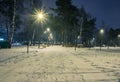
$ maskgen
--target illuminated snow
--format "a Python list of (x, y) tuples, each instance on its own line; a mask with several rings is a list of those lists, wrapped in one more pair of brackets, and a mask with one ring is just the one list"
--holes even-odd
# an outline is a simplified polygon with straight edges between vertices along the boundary
[(77, 48), (77, 51), (74, 50), (74, 48), (67, 48), (59, 46), (53, 46), (42, 49), (38, 49), (36, 45), (35, 47), (30, 47), (30, 51), (27, 55), (26, 51), (26, 47), (15, 47), (11, 49), (1, 49), (0, 52), (0, 82), (118, 82), (118, 80), (120, 77), (120, 48), (110, 48), (110, 50), (105, 49), (107, 48), (102, 48), (102, 51), (99, 50), (99, 48), (94, 48), (90, 49), (84, 48)]

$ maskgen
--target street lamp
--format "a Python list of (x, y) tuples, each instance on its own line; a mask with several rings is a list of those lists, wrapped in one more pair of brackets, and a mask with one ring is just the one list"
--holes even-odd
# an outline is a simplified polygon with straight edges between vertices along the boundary
[(118, 46), (120, 46), (120, 42), (119, 44), (120, 40), (120, 34), (118, 34)]
[(47, 34), (48, 40), (48, 45), (49, 47), (49, 43), (52, 38), (53, 40), (53, 36), (51, 32), (50, 33), (50, 28), (47, 28), (45, 32), (44, 30), (44, 34)]
[(80, 36), (76, 37), (79, 39), (80, 39)]
[(41, 23), (42, 24), (47, 21), (47, 18), (48, 14), (42, 9), (40, 10), (35, 10), (34, 14), (35, 22), (37, 23)]
[(51, 32), (50, 34), (50, 38), (53, 39), (53, 36)]
[(51, 43), (52, 45), (53, 43), (53, 34), (51, 32), (49, 36), (50, 37)]
[[(35, 10), (35, 15), (34, 16), (35, 18), (35, 22), (42, 24), (47, 21), (47, 13), (44, 13), (46, 12), (42, 9), (40, 10)], [(40, 48), (40, 37), (37, 38), (39, 38), (38, 48)], [(39, 31), (40, 29), (38, 27), (38, 37), (39, 35), (40, 34)], [(42, 25), (41, 24), (41, 26), (42, 26)]]
[(53, 34), (51, 32), (50, 28), (47, 28), (44, 32), (45, 35), (46, 33), (48, 40), (48, 47), (50, 43), (50, 40), (52, 44), (53, 38)]
[(119, 33), (118, 38), (120, 38), (120, 34)]
[(102, 42), (102, 37), (104, 33), (104, 29), (100, 29), (101, 38), (100, 39), (100, 50), (101, 52)]
[(100, 32), (102, 35), (104, 33), (104, 29), (101, 29)]

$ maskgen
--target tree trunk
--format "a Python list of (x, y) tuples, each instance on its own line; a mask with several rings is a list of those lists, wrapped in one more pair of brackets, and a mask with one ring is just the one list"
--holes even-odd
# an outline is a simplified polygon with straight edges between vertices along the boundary
[(64, 31), (62, 31), (62, 45), (64, 48)]
[(11, 48), (11, 46), (13, 38), (14, 30), (15, 24), (15, 20), (16, 8), (16, 0), (14, 0), (14, 4), (13, 13), (12, 22), (10, 27), (10, 31), (9, 42), (9, 46), (7, 47)]
[(31, 44), (34, 45), (34, 41), (35, 33), (35, 29), (33, 29), (32, 37)]
[(7, 41), (9, 37), (9, 29), (8, 24), (8, 20), (4, 21), (6, 22), (6, 31)]

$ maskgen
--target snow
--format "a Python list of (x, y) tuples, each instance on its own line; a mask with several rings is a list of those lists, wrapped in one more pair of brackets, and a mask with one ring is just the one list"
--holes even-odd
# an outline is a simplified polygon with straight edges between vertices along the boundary
[(39, 47), (35, 46), (30, 47), (29, 52), (28, 54), (26, 46), (20, 46), (18, 47), (14, 47), (11, 49), (1, 49), (0, 52), (0, 82), (118, 82), (118, 81), (120, 78), (120, 48), (110, 48), (109, 50), (106, 48), (102, 48), (101, 52), (99, 49), (100, 48), (93, 48), (89, 49), (85, 48), (77, 48), (76, 52), (73, 47), (68, 47), (56, 46), (52, 46), (45, 48), (38, 49), (38, 48)]

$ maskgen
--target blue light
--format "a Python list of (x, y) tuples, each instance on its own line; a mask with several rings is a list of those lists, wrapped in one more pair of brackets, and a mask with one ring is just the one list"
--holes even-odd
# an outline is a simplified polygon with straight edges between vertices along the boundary
[(2, 38), (0, 38), (0, 41), (4, 41), (4, 39)]

